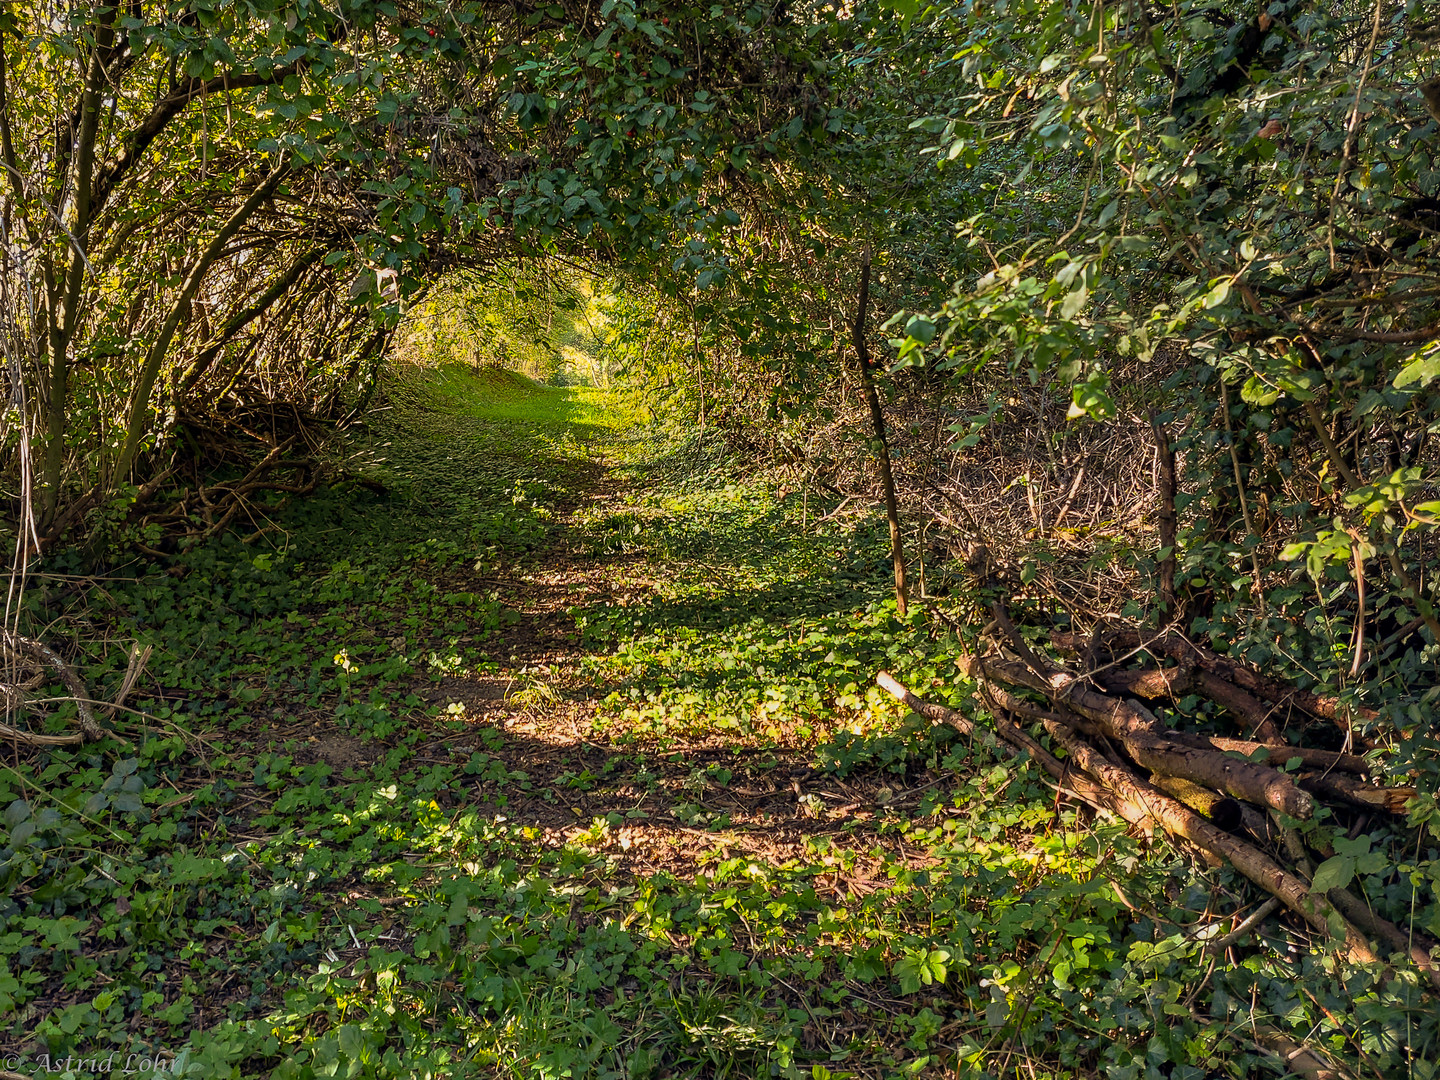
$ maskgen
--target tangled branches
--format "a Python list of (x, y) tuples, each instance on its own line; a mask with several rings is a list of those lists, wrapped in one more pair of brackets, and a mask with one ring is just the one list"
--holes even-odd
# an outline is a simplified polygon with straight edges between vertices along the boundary
[[(117, 737), (101, 726), (96, 706), (100, 705), (100, 713), (112, 716), (121, 707), (144, 670), (151, 653), (151, 647), (132, 646), (126, 672), (114, 701), (108, 704), (93, 701), (81, 676), (44, 642), (16, 634), (7, 629), (0, 631), (0, 661), (4, 666), (5, 678), (0, 683), (0, 702), (7, 722), (0, 723), (0, 736), (33, 746), (60, 746)], [(44, 734), (20, 727), (9, 721), (18, 719), (19, 714), (33, 709), (41, 701), (71, 701), (76, 706), (78, 731), (65, 734)], [(47, 672), (69, 692), (66, 697), (38, 699), (32, 696), (47, 680)]]

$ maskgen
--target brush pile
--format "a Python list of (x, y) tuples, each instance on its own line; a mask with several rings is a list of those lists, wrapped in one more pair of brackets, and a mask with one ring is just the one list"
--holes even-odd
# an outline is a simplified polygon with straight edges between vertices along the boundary
[[(1005, 749), (1026, 753), (1051, 774), (1061, 792), (1123, 820), (1148, 836), (1160, 831), (1212, 864), (1226, 863), (1272, 897), (1270, 910), (1283, 905), (1319, 933), (1336, 941), (1353, 962), (1375, 962), (1392, 953), (1403, 953), (1440, 990), (1440, 946), (1417, 931), (1402, 929), (1375, 914), (1367, 902), (1347, 887), (1351, 876), (1321, 829), (1306, 828), (1323, 804), (1341, 821), (1354, 817), (1359, 828), (1377, 815), (1404, 815), (1415, 789), (1381, 785), (1379, 771), (1361, 752), (1368, 747), (1358, 729), (1376, 715), (1333, 697), (1303, 691), (1194, 644), (1177, 632), (1098, 631), (1093, 635), (1052, 633), (1052, 649), (1075, 660), (1064, 666), (1031, 649), (1000, 604), (994, 604), (983, 648), (962, 661)], [(1145, 702), (1177, 701), (1188, 694), (1209, 698), (1236, 723), (1238, 738), (1170, 729)], [(1345, 750), (1320, 750), (1291, 745), (1283, 735), (1290, 719), (1320, 720), (1339, 727)], [(921, 700), (884, 672), (879, 685), (921, 715), (971, 734), (973, 722), (953, 710)], [(1139, 658), (1146, 666), (1122, 667)]]
[[(130, 648), (128, 666), (113, 702), (93, 700), (82, 676), (44, 642), (16, 634), (8, 628), (0, 628), (0, 738), (22, 745), (47, 747), (73, 745), (110, 738), (126, 746), (129, 742), (101, 725), (101, 719), (111, 720), (123, 706), (149, 661), (153, 647), (134, 643)], [(78, 729), (64, 734), (40, 731), (48, 707), (72, 702), (75, 707), (73, 726)], [(44, 688), (56, 682), (66, 693), (58, 696)], [(21, 718), (30, 716), (35, 721), (27, 724)]]

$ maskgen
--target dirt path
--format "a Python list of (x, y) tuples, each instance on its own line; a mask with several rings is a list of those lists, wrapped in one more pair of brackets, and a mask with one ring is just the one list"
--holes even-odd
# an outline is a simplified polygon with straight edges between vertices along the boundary
[[(841, 902), (877, 888), (885, 861), (922, 867), (934, 861), (880, 828), (884, 820), (917, 807), (932, 783), (907, 788), (901, 780), (870, 774), (844, 780), (815, 767), (812, 741), (790, 735), (765, 746), (737, 746), (721, 732), (695, 742), (618, 733), (597, 722), (616, 682), (602, 679), (571, 612), (610, 605), (641, 607), (656, 600), (658, 582), (672, 569), (639, 555), (594, 555), (582, 538), (582, 523), (600, 510), (623, 511), (639, 493), (611, 468), (587, 470), (587, 486), (557, 514), (548, 544), (505, 572), (483, 580), (519, 618), (485, 643), (501, 668), (494, 674), (456, 674), (416, 685), (415, 692), (439, 711), (463, 706), (464, 727), (416, 746), (417, 761), (449, 761), (482, 752), (504, 765), (505, 779), (478, 782), (466, 797), (451, 794), (445, 806), (465, 802), (478, 811), (537, 826), (552, 848), (585, 838), (587, 846), (605, 855), (618, 878), (631, 881), (663, 873), (689, 881), (719, 860), (746, 857), (779, 867), (806, 860), (818, 840), (844, 854), (847, 869), (830, 875), (826, 888)], [(356, 741), (340, 735), (320, 757), (342, 766), (363, 750)]]

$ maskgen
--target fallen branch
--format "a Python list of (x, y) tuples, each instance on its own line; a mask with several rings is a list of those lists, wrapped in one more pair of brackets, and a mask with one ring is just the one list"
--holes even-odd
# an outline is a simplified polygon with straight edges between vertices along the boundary
[(1242, 921), (1237, 924), (1230, 932), (1206, 946), (1209, 951), (1216, 953), (1222, 952), (1237, 942), (1256, 926), (1280, 907), (1281, 903), (1280, 898), (1272, 896)]
[(1287, 1072), (1302, 1077), (1306, 1080), (1354, 1080), (1353, 1074), (1320, 1058), (1314, 1050), (1295, 1041), (1292, 1037), (1270, 1026), (1251, 1023), (1244, 1027), (1257, 1047), (1266, 1053), (1278, 1058)]
[(1137, 706), (1083, 687), (1077, 678), (1054, 668), (1049, 678), (1043, 678), (1028, 665), (990, 658), (975, 658), (967, 662), (967, 674), (980, 679), (1018, 683), (1047, 694), (1054, 703), (1069, 708), (1093, 722), (1103, 735), (1120, 741), (1131, 758), (1150, 772), (1184, 779), (1258, 805), (1267, 806), (1303, 820), (1313, 816), (1315, 801), (1286, 774), (1201, 746), (1186, 745), (1170, 738), (1150, 714)]
[(1177, 518), (1175, 500), (1177, 487), (1175, 454), (1167, 431), (1157, 417), (1152, 415), (1150, 420), (1158, 457), (1160, 506), (1156, 515), (1161, 549), (1157, 554), (1159, 573), (1158, 591), (1160, 600), (1159, 621), (1162, 626), (1176, 619), (1178, 608), (1175, 585), (1177, 562)]
[(9, 738), (32, 746), (48, 746), (75, 745), (83, 742), (86, 736), (81, 731), (67, 735), (45, 735), (33, 733), (16, 728), (8, 724), (0, 723), (0, 737)]
[(1256, 763), (1282, 767), (1297, 759), (1301, 767), (1326, 771), (1337, 770), (1368, 777), (1372, 766), (1362, 757), (1338, 752), (1264, 743), (1216, 736), (1199, 735), (1173, 731), (1168, 733), (1168, 738), (1186, 745), (1203, 746), (1227, 753), (1237, 753)]
[(877, 684), (917, 714), (938, 723), (948, 723), (968, 737), (974, 733), (974, 725), (968, 718), (944, 706), (923, 701), (903, 686), (887, 672), (881, 670), (876, 677)]
[[(49, 702), (73, 701), (77, 706), (79, 731), (63, 735), (45, 735), (24, 730), (5, 723), (0, 723), (0, 736), (34, 746), (76, 745), (85, 741), (106, 738), (128, 745), (128, 741), (114, 732), (101, 728), (96, 720), (95, 705), (109, 718), (124, 707), (124, 702), (142, 672), (152, 652), (152, 646), (132, 645), (126, 673), (113, 702), (96, 701), (89, 697), (83, 680), (51, 650), (42, 643), (6, 633), (0, 640), (9, 655), (27, 655), (32, 663), (40, 663), (52, 669), (71, 692), (68, 696), (42, 699)], [(43, 672), (25, 683), (13, 686), (0, 684), (0, 696), (7, 714), (22, 710), (30, 704), (26, 692), (38, 688), (44, 680)]]
[(1333, 889), (1326, 895), (1348, 921), (1389, 945), (1393, 951), (1406, 955), (1440, 990), (1440, 971), (1430, 956), (1438, 944), (1433, 938), (1413, 928), (1408, 932), (1374, 913), (1366, 902), (1347, 889)]
[(1161, 726), (1154, 715), (1132, 703), (1111, 697), (1090, 688), (1082, 678), (1036, 658), (1041, 670), (1033, 670), (1029, 664), (992, 657), (983, 659), (973, 658), (961, 665), (970, 675), (983, 667), (983, 674), (998, 681), (1028, 687), (1044, 695), (1053, 702), (1075, 712), (1089, 720), (1111, 737), (1138, 732), (1155, 732)]
[(1180, 668), (1121, 670), (1110, 669), (1097, 674), (1096, 681), (1107, 690), (1116, 693), (1129, 693), (1153, 700), (1165, 698), (1173, 701), (1191, 691), (1197, 692), (1213, 701), (1244, 722), (1249, 733), (1268, 743), (1283, 743), (1283, 736), (1274, 718), (1275, 708), (1209, 671), (1188, 666)]
[[(1375, 710), (1343, 702), (1338, 696), (1317, 694), (1297, 689), (1269, 676), (1263, 675), (1243, 663), (1222, 657), (1173, 632), (1146, 637), (1134, 629), (1113, 632), (1108, 639), (1112, 647), (1128, 651), (1142, 649), (1169, 656), (1183, 665), (1193, 664), (1265, 700), (1281, 706), (1292, 705), (1314, 716), (1333, 721), (1350, 733), (1354, 721), (1376, 721), (1380, 716)], [(1078, 653), (1086, 646), (1087, 637), (1076, 633), (1056, 632), (1051, 635), (1051, 642), (1062, 652)]]
[[(83, 681), (58, 654), (41, 642), (6, 631), (0, 631), (0, 645), (10, 656), (25, 656), (49, 668), (70, 691), (77, 705), (77, 725), (81, 730), (81, 736), (46, 736), (32, 735), (12, 728), (4, 733), (28, 742), (39, 740), (36, 745), (61, 745), (86, 739), (97, 740), (106, 737), (106, 732), (100, 726), (90, 703), (88, 691)], [(58, 738), (65, 741), (59, 744), (53, 741)]]

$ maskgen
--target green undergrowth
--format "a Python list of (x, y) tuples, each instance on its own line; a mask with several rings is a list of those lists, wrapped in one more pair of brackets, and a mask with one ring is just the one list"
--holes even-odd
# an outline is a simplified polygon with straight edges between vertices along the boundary
[[(884, 667), (926, 696), (970, 709), (945, 600), (899, 615), (886, 597), (884, 535), (875, 520), (815, 523), (816, 508), (740, 472), (710, 440), (669, 441), (635, 426), (639, 410), (614, 394), (542, 386), (493, 369), (396, 372), (373, 419), (345, 447), (358, 479), (272, 513), (262, 543), (224, 537), (159, 564), (119, 564), (96, 580), (57, 560), (25, 595), (28, 624), (72, 655), (98, 697), (114, 695), (133, 640), (156, 650), (117, 742), (13, 752), (0, 769), (0, 1045), (24, 1074), (83, 1076), (149, 1058), (177, 1075), (574, 1078), (1002, 1076), (1172, 1078), (1285, 1075), (1256, 1032), (1282, 1033), (1366, 1076), (1432, 1077), (1437, 1052), (1435, 1004), (1408, 975), (1337, 967), (1325, 945), (1272, 918), (1221, 955), (1206, 947), (1260, 899), (1230, 872), (1199, 873), (1189, 857), (1076, 811), (1033, 765), (1006, 757), (986, 738), (919, 721), (873, 689)], [(424, 697), (440, 678), (521, 680), (506, 643), (522, 621), (499, 583), (545, 569), (562, 546), (576, 570), (603, 575), (605, 588), (572, 609), (576, 673), (597, 703), (580, 735), (605, 763), (540, 775), (501, 729), (469, 727)], [(1365, 854), (1392, 841), (1378, 825), (1347, 840), (1357, 878), (1382, 914), (1436, 922), (1434, 852), (1377, 864)], [(625, 853), (649, 829), (685, 857), (638, 873)], [(602, 812), (541, 819), (580, 792), (613, 798)], [(61, 731), (75, 706), (53, 701), (49, 725)], [(691, 762), (695, 745), (737, 749)], [(769, 778), (799, 765), (793, 791)], [(768, 783), (764, 812), (746, 809)]]

